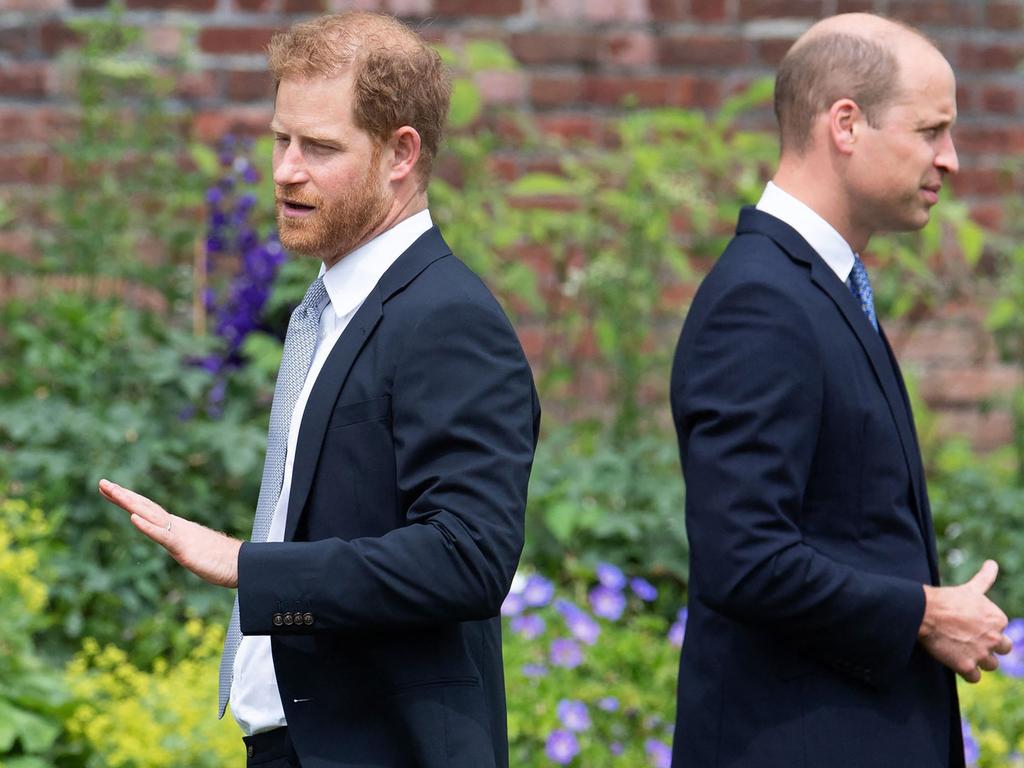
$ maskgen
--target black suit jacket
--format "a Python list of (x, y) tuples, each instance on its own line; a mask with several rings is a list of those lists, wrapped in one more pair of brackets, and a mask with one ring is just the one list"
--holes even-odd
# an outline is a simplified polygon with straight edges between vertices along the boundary
[(795, 230), (766, 213), (744, 208), (735, 237), (700, 287), (683, 328), (672, 372), (672, 404), (687, 489), (686, 514), (691, 553), (688, 626), (681, 657), (673, 764), (677, 768), (928, 768), (964, 764), (953, 676), (922, 649), (915, 638), (925, 608), (922, 583), (938, 584), (937, 556), (921, 461), (907, 394), (884, 333), (875, 332), (848, 288)]
[(292, 739), (305, 768), (489, 768), (508, 764), (499, 610), (517, 566), (523, 542), (527, 484), (538, 433), (539, 407), (529, 367), (512, 327), (485, 285), (451, 253), (436, 227), (425, 233), (388, 269), (341, 336), (315, 382), (298, 433), (284, 543), (244, 544), (239, 557), (239, 600), (242, 633), (271, 635), (275, 670)]

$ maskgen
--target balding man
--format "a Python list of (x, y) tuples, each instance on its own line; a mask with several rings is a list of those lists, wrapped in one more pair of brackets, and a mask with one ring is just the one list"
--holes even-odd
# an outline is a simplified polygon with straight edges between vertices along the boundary
[(685, 321), (672, 372), (672, 404), (687, 488), (686, 519), (691, 549), (689, 621), (681, 660), (673, 764), (676, 768), (941, 768), (964, 765), (954, 670), (970, 682), (997, 666), (996, 654), (1008, 652), (1004, 614), (985, 595), (997, 572), (990, 560), (968, 585), (940, 588), (935, 539), (911, 411), (899, 368), (875, 315), (868, 276), (858, 256), (876, 232), (917, 230), (926, 224), (945, 177), (958, 169), (951, 131), (956, 115), (954, 74), (942, 55), (917, 31), (875, 16), (851, 13), (819, 22), (797, 41), (779, 67), (775, 100), (782, 147), (779, 168), (756, 207), (742, 210), (735, 237), (701, 286)]
[(485, 285), (452, 254), (427, 210), (427, 187), (449, 105), (450, 81), (437, 53), (393, 17), (349, 12), (297, 25), (270, 44), (270, 63), (276, 84), (273, 165), (281, 243), (323, 264), (289, 326), (270, 418), (267, 456), (251, 542), (244, 543), (204, 528), (106, 480), (100, 492), (130, 513), (133, 524), (201, 578), (239, 591), (221, 666), (221, 715), (227, 701), (244, 732), (249, 765), (276, 768), (507, 768), (508, 756), (499, 610), (515, 572), (523, 542), (526, 489), (538, 432), (539, 408), (529, 367), (511, 326)]

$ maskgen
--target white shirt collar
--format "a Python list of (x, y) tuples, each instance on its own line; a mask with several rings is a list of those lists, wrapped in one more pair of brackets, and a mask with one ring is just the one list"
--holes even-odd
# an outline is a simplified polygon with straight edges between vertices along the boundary
[(356, 310), (366, 298), (385, 272), (419, 237), (434, 225), (428, 210), (424, 209), (390, 228), (346, 255), (329, 269), (322, 265), (320, 270), (335, 316), (341, 318)]
[(756, 208), (781, 220), (797, 231), (820, 256), (842, 281), (846, 282), (853, 268), (855, 253), (842, 236), (821, 216), (805, 204), (773, 183), (769, 180)]

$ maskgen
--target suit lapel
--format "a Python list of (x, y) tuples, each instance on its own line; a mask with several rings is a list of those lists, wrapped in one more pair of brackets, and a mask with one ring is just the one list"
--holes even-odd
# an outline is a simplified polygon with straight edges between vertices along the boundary
[[(829, 296), (857, 338), (868, 359), (885, 398), (896, 427), (908, 471), (920, 528), (927, 543), (931, 523), (927, 519), (922, 491), (923, 474), (910, 415), (909, 406), (904, 398), (898, 373), (882, 331), (876, 333), (848, 287), (841, 282), (836, 274), (797, 232), (779, 219), (752, 208), (745, 208), (741, 213), (737, 233), (756, 232), (770, 237), (793, 258), (810, 266), (810, 280)], [(929, 544), (929, 561), (933, 550)]]
[(451, 253), (437, 228), (433, 227), (416, 240), (388, 269), (352, 318), (328, 356), (311, 390), (302, 418), (296, 444), (284, 541), (293, 540), (312, 486), (331, 413), (358, 355), (370, 339), (385, 313), (385, 303), (410, 283), (431, 263)]

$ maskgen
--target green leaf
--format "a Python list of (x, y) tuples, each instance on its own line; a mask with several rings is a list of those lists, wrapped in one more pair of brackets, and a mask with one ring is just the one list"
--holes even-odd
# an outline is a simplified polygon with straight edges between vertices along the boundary
[(957, 233), (960, 247), (966, 263), (972, 267), (976, 267), (984, 248), (986, 239), (984, 230), (972, 220), (965, 220), (959, 227)]
[(457, 130), (468, 126), (476, 121), (481, 113), (483, 101), (479, 89), (470, 80), (463, 78), (457, 78), (453, 83), (451, 102), (449, 114), (449, 124), (451, 128)]
[(466, 61), (470, 70), (474, 72), (482, 70), (514, 70), (518, 68), (518, 64), (505, 45), (499, 41), (489, 40), (471, 40), (465, 46)]
[(217, 176), (220, 169), (219, 161), (216, 153), (210, 146), (196, 142), (189, 144), (189, 155), (195, 163), (200, 172), (211, 179)]
[(538, 172), (526, 174), (517, 179), (509, 188), (509, 194), (513, 196), (558, 196), (571, 195), (573, 191), (573, 186), (571, 181), (565, 177), (547, 173)]

